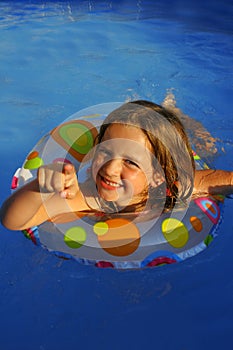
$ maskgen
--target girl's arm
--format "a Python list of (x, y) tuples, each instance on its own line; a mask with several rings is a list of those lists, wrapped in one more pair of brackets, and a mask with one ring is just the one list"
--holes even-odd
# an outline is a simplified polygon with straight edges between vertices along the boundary
[(83, 198), (79, 188), (74, 166), (66, 163), (61, 169), (61, 165), (53, 164), (39, 168), (37, 178), (16, 191), (5, 201), (1, 209), (0, 216), (2, 224), (9, 229), (14, 230), (21, 230), (33, 226), (38, 225), (47, 220), (52, 218), (57, 215), (69, 212), (73, 210), (77, 210), (83, 206)]
[(213, 194), (213, 195), (217, 194), (228, 195), (233, 193), (233, 172), (229, 171), (219, 170), (208, 169), (204, 170), (195, 170), (194, 189), (193, 194)]
[(36, 179), (17, 190), (4, 202), (1, 211), (1, 221), (2, 225), (9, 229), (14, 230), (21, 230), (25, 228), (39, 224), (48, 219), (48, 213), (42, 203), (51, 200), (53, 195), (52, 193), (46, 193), (42, 196), (40, 192), (38, 180)]

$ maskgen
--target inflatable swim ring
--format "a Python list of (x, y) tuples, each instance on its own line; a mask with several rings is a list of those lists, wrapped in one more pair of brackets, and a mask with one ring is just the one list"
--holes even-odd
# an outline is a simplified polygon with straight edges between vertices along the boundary
[[(149, 218), (138, 222), (116, 214), (111, 218), (99, 215), (74, 215), (66, 222), (52, 222), (48, 221), (37, 227), (32, 227), (22, 232), (37, 245), (41, 246), (61, 257), (74, 259), (79, 262), (99, 267), (130, 268), (142, 268), (148, 266), (156, 266), (178, 262), (195, 255), (207, 247), (217, 234), (216, 229), (220, 221), (223, 197), (214, 198), (210, 196), (196, 198), (190, 202), (188, 208), (170, 213), (165, 213), (156, 218)], [(42, 165), (60, 161), (74, 163), (79, 177), (79, 181), (82, 182), (82, 171), (79, 175), (81, 161), (92, 148), (99, 128), (106, 116), (123, 103), (108, 103), (90, 107), (80, 111), (72, 116), (41, 139), (28, 154), (21, 168), (17, 170), (12, 180), (12, 191), (35, 178), (38, 168)], [(194, 153), (196, 167), (200, 169), (208, 166)]]

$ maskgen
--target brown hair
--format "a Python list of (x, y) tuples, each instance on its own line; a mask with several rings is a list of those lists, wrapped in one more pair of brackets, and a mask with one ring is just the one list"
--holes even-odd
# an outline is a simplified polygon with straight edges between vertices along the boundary
[[(160, 165), (163, 171), (163, 176), (165, 176), (166, 185), (167, 189), (166, 194), (165, 208), (171, 209), (178, 199), (183, 202), (190, 198), (193, 190), (193, 177), (195, 165), (190, 144), (183, 125), (176, 114), (159, 105), (152, 102), (141, 100), (126, 103), (109, 114), (101, 126), (97, 140), (97, 144), (101, 142), (105, 132), (109, 126), (114, 123), (119, 123), (132, 125), (141, 129), (146, 136), (150, 143), (156, 160)], [(158, 195), (158, 189), (149, 189), (149, 200), (152, 205)], [(153, 167), (157, 166), (154, 162)]]

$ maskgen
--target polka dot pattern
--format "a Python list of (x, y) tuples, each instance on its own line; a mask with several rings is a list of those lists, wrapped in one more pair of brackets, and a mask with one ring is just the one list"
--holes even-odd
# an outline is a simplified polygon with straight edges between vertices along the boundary
[(187, 243), (189, 236), (188, 230), (184, 223), (177, 219), (173, 218), (166, 218), (162, 223), (162, 227), (161, 227), (163, 234), (165, 238), (169, 244), (176, 248), (180, 248), (184, 246)]
[(203, 225), (201, 221), (198, 217), (194, 216), (191, 216), (190, 219), (189, 218), (191, 224), (193, 228), (196, 232), (201, 232), (203, 228)]
[(207, 216), (213, 223), (213, 224), (217, 224), (218, 221), (220, 217), (220, 211), (219, 207), (213, 199), (204, 197), (205, 198), (199, 198), (195, 199), (195, 202), (198, 206)]
[(98, 236), (100, 236), (105, 235), (108, 231), (109, 227), (107, 223), (105, 222), (96, 222), (98, 223), (94, 224), (93, 229), (94, 233)]
[(127, 256), (133, 253), (138, 247), (140, 243), (140, 235), (139, 231), (137, 227), (134, 223), (124, 219), (118, 218), (120, 219), (111, 219), (104, 222), (100, 224), (104, 225), (105, 234), (98, 235), (98, 239), (99, 243), (103, 250), (114, 256)]
[(32, 151), (28, 156), (26, 160), (24, 165), (24, 169), (28, 169), (31, 170), (36, 169), (43, 165), (43, 161), (42, 158), (39, 157), (39, 153), (36, 151)]
[(73, 226), (67, 230), (64, 237), (64, 241), (69, 248), (76, 249), (80, 248), (85, 243), (86, 239), (86, 233), (85, 229), (79, 226)]
[(59, 126), (52, 131), (51, 135), (55, 140), (59, 144), (64, 148), (77, 160), (81, 162), (86, 154), (91, 150), (94, 144), (95, 139), (98, 133), (97, 129), (89, 121), (81, 120), (75, 120), (63, 124)]
[[(203, 249), (204, 245), (208, 246), (213, 239), (214, 233), (213, 227), (219, 222), (220, 214), (219, 202), (223, 202), (224, 198), (219, 199), (210, 197), (203, 197), (191, 201), (188, 209), (184, 211), (183, 219), (177, 219), (182, 216), (167, 217), (167, 214), (163, 214), (151, 224), (136, 222), (120, 217), (115, 216), (107, 220), (104, 213), (89, 217), (87, 213), (68, 213), (64, 215), (60, 215), (46, 223), (54, 228), (50, 231), (46, 225), (47, 233), (42, 224), (37, 231), (33, 229), (24, 230), (24, 234), (36, 244), (40, 244), (59, 255), (66, 258), (73, 258), (79, 261), (103, 268), (124, 268), (167, 265), (184, 260), (188, 256), (194, 255)], [(26, 182), (28, 178), (27, 173), (34, 174), (30, 170), (37, 169), (48, 161), (45, 150), (47, 140), (51, 140), (52, 150), (50, 163), (60, 162), (65, 163), (74, 163), (78, 170), (80, 163), (84, 161), (84, 158), (92, 148), (98, 132), (97, 128), (92, 123), (101, 124), (105, 116), (98, 114), (94, 115), (90, 113), (82, 118), (66, 122), (55, 128), (51, 133), (40, 140), (27, 157), (21, 170), (16, 172), (12, 180), (12, 190), (21, 185), (22, 179)], [(198, 169), (207, 167), (195, 151), (193, 155)]]
[(72, 164), (71, 161), (67, 160), (69, 159), (59, 157), (57, 159), (56, 157), (53, 161), (53, 163), (61, 163), (68, 164)]

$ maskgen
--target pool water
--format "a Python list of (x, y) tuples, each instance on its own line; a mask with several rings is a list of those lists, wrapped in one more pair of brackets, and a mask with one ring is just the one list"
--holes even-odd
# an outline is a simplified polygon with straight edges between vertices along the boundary
[[(160, 104), (168, 91), (172, 91), (176, 98), (177, 104), (185, 113), (199, 121), (216, 139), (217, 154), (211, 160), (211, 166), (228, 170), (233, 169), (233, 120), (231, 115), (233, 84), (233, 27), (232, 23), (233, 5), (228, 1), (186, 1), (182, 0), (156, 1), (96, 1), (0, 1), (0, 91), (1, 126), (0, 131), (1, 157), (0, 184), (1, 202), (9, 195), (11, 178), (17, 167), (21, 165), (27, 153), (44, 134), (76, 111), (92, 105), (106, 102), (148, 99)], [(233, 207), (233, 200), (226, 199), (222, 222), (218, 230), (218, 236), (209, 248), (195, 257), (174, 265), (135, 271), (120, 271), (82, 266), (71, 260), (64, 261), (33, 245), (18, 232), (11, 232), (1, 227), (0, 264), (0, 347), (4, 350), (53, 350), (82, 348), (87, 349), (117, 350), (151, 348), (180, 350), (233, 349), (233, 302), (232, 291), (233, 287), (232, 266), (233, 226), (231, 218)]]

